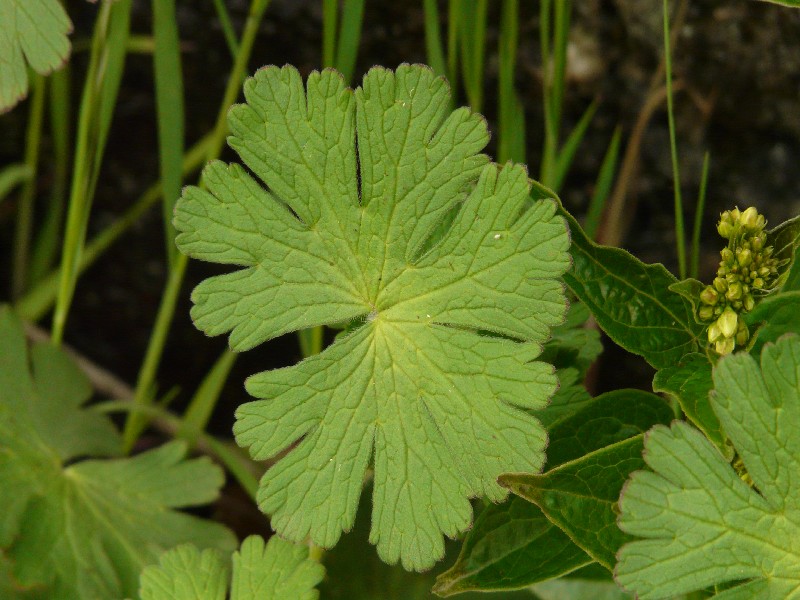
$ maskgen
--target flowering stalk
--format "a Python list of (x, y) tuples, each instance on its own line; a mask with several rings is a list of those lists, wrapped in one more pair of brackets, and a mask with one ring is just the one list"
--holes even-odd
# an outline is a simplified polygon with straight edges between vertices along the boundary
[(717, 228), (720, 235), (729, 242), (721, 252), (721, 262), (712, 285), (707, 286), (700, 295), (699, 317), (703, 321), (709, 322), (708, 339), (718, 354), (723, 355), (731, 353), (735, 347), (745, 345), (749, 338), (749, 331), (740, 314), (751, 311), (755, 305), (755, 297), (763, 290), (768, 289), (778, 274), (778, 260), (773, 256), (774, 248), (767, 245), (766, 220), (753, 206), (741, 211), (737, 208), (722, 213)]

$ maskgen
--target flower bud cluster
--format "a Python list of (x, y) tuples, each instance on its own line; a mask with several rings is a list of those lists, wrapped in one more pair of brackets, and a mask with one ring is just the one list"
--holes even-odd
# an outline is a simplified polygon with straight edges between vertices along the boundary
[(699, 317), (703, 321), (710, 322), (708, 329), (708, 339), (718, 354), (729, 354), (735, 347), (745, 345), (750, 335), (740, 315), (753, 309), (755, 305), (755, 294), (768, 288), (778, 273), (778, 260), (773, 256), (774, 250), (772, 246), (767, 246), (766, 220), (753, 206), (741, 211), (737, 208), (722, 213), (717, 228), (720, 235), (729, 242), (721, 252), (721, 262), (712, 285), (707, 286), (700, 295)]

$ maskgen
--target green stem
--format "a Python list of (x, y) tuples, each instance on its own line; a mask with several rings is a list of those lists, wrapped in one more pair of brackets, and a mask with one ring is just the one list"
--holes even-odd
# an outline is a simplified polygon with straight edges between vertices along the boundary
[[(151, 395), (170, 324), (173, 320), (176, 304), (188, 261), (186, 255), (178, 254), (169, 277), (166, 288), (161, 300), (155, 323), (137, 381), (133, 402), (139, 405), (147, 405), (153, 400)], [(241, 81), (246, 69), (264, 12), (269, 4), (269, 0), (253, 0), (240, 45), (240, 49), (231, 72), (215, 126), (209, 143), (207, 161), (219, 157), (224, 145), (227, 131), (227, 115), (230, 108), (235, 101), (241, 89)], [(127, 418), (123, 434), (123, 446), (128, 454), (146, 425), (146, 420), (139, 415), (133, 414)]]
[(60, 240), (69, 181), (70, 143), (71, 118), (69, 84), (70, 80), (70, 70), (68, 65), (49, 76), (49, 111), (50, 129), (53, 146), (53, 180), (48, 201), (48, 206), (44, 221), (38, 234), (31, 258), (29, 287), (38, 283), (53, 266), (56, 259)]
[[(135, 203), (120, 217), (104, 229), (86, 244), (79, 260), (77, 274), (81, 274), (87, 269), (147, 211), (162, 197), (161, 184), (157, 182), (149, 187)], [(15, 312), (24, 319), (31, 321), (38, 321), (53, 307), (59, 288), (60, 270), (56, 269), (40, 280), (33, 289), (15, 303)], [(183, 169), (183, 176), (189, 175), (205, 161), (211, 136), (206, 136), (192, 147), (184, 156)]]
[(62, 255), (59, 291), (53, 318), (52, 343), (59, 346), (63, 338), (66, 320), (77, 282), (78, 265), (83, 248), (91, 206), (98, 177), (123, 68), (127, 41), (132, 0), (103, 3), (95, 25), (90, 62), (81, 102), (73, 175)]
[(682, 203), (679, 167), (677, 151), (675, 124), (673, 105), (671, 56), (669, 26), (669, 15), (668, 0), (663, 0), (663, 21), (665, 64), (668, 116), (674, 195), (674, 210), (676, 241), (680, 279), (686, 278), (685, 232)]
[(424, 0), (425, 30), (426, 49), (427, 59), (429, 64), (437, 75), (447, 76), (447, 68), (442, 47), (439, 18), (438, 5), (436, 0)]
[(24, 163), (29, 170), (29, 177), (22, 188), (18, 205), (13, 256), (12, 297), (17, 298), (25, 291), (29, 277), (29, 258), (33, 225), (33, 214), (37, 180), (37, 172), (39, 160), (39, 149), (41, 145), (42, 127), (46, 84), (44, 78), (36, 73), (31, 80), (32, 95), (26, 137), (26, 146)]
[(693, 229), (692, 243), (691, 266), (690, 277), (697, 278), (699, 271), (699, 251), (700, 237), (704, 212), (710, 157), (709, 152), (705, 152), (701, 178)]
[(322, 67), (334, 67), (335, 59), (338, 10), (338, 0), (323, 0), (323, 36)]
[(239, 45), (232, 24), (229, 14), (223, 0), (214, 0), (214, 4), (226, 42), (228, 46), (231, 56), (235, 59), (239, 51)]

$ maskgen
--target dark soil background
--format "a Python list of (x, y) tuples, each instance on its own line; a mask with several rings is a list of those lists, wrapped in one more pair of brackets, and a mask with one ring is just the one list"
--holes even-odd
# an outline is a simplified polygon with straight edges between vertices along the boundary
[[(719, 246), (714, 223), (719, 212), (734, 205), (755, 205), (774, 226), (800, 210), (800, 11), (753, 1), (706, 1), (690, 3), (674, 52), (673, 73), (685, 88), (675, 95), (679, 150), (687, 225), (691, 228), (704, 151), (711, 151), (711, 163), (700, 279), (709, 280), (717, 263)], [(584, 0), (574, 3), (563, 132), (568, 132), (595, 97), (602, 101), (562, 192), (565, 206), (577, 216), (584, 214), (603, 155), (616, 125), (623, 127), (623, 150), (662, 54), (661, 0)], [(155, 208), (80, 279), (66, 334), (67, 343), (130, 383), (134, 382), (152, 327), (166, 277), (160, 211)], [(97, 232), (127, 208), (159, 176), (151, 55), (129, 56), (91, 219), (90, 236)], [(629, 184), (635, 207), (622, 245), (646, 262), (661, 262), (676, 272), (671, 165), (666, 112), (661, 108), (649, 123), (641, 148), (638, 175)], [(188, 146), (213, 127), (231, 63), (211, 2), (179, 1), (179, 22), (183, 46)], [(426, 61), (421, 0), (368, 0), (355, 82), (372, 66)], [(272, 0), (250, 66), (293, 63), (304, 75), (319, 67), (322, 29), (320, 0)], [(192, 262), (159, 373), (160, 393), (179, 385), (181, 393), (173, 406), (182, 407), (226, 344), (225, 337), (209, 339), (195, 329), (189, 318), (189, 290), (219, 268)], [(538, 14), (536, 3), (522, 2), (517, 84), (526, 112), (529, 165), (535, 178), (543, 141)], [(210, 426), (214, 433), (229, 435), (235, 407), (248, 399), (242, 383), (250, 373), (295, 363), (301, 355), (294, 336), (286, 336), (240, 356)], [(606, 350), (597, 369), (596, 391), (631, 386), (650, 389), (651, 372), (641, 359), (627, 355), (605, 339)], [(23, 153), (27, 104), (0, 118), (0, 164), (18, 161)], [(490, 5), (485, 111), (491, 127), (496, 123), (497, 36), (500, 2)], [(88, 39), (98, 6), (75, 0), (67, 3), (76, 28), (73, 40)], [(0, 250), (8, 257), (13, 230), (14, 200), (0, 204)], [(131, 25), (135, 34), (151, 33), (150, 1), (137, 0)], [(76, 52), (72, 58), (74, 107), (78, 105), (87, 52)], [(239, 32), (249, 6), (247, 0), (226, 0)], [(40, 198), (43, 202), (49, 189), (49, 139), (44, 142)], [(2, 261), (0, 277), (9, 282), (8, 262)]]

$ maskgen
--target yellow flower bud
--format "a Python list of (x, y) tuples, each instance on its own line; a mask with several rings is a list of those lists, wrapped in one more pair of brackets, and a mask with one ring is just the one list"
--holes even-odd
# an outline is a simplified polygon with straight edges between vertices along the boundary
[(720, 341), (716, 342), (715, 347), (715, 351), (719, 354), (723, 356), (729, 354), (734, 350), (735, 346), (735, 342), (733, 338), (727, 338)]
[(709, 305), (713, 305), (717, 303), (719, 296), (716, 290), (712, 286), (707, 286), (700, 295), (701, 301)]
[(741, 267), (745, 267), (749, 265), (752, 261), (752, 255), (750, 250), (746, 249), (742, 249), (737, 252), (737, 261)]
[(729, 308), (726, 308), (716, 322), (716, 323), (722, 336), (726, 338), (732, 338), (736, 333), (738, 326), (738, 316), (736, 312)]
[(748, 294), (744, 299), (744, 309), (749, 312), (750, 311), (754, 308), (755, 302), (753, 296)]
[(724, 278), (716, 277), (713, 283), (714, 287), (718, 292), (723, 293), (727, 290), (728, 285)]
[(758, 219), (759, 215), (757, 209), (754, 207), (749, 207), (740, 214), (738, 219), (742, 226), (748, 229), (753, 230), (757, 228)]
[(721, 253), (721, 257), (724, 262), (730, 262), (732, 261), (734, 256), (732, 250), (727, 247), (726, 247), (722, 249)]
[(716, 322), (709, 326), (707, 333), (708, 335), (709, 342), (713, 343), (722, 338), (723, 337), (719, 328), (717, 322)]
[(712, 306), (704, 306), (699, 309), (698, 313), (701, 320), (707, 321), (711, 319), (714, 315), (714, 310)]
[(737, 300), (741, 298), (743, 292), (741, 283), (735, 282), (730, 284), (727, 292), (726, 293), (726, 298), (732, 301)]

